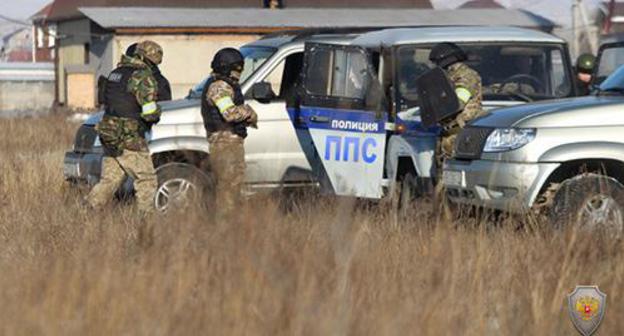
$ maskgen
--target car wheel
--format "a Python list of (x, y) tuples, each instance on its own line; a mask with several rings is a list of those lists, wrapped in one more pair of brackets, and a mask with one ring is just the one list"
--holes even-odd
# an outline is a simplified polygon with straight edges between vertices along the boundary
[(175, 209), (179, 210), (192, 206), (206, 204), (204, 197), (210, 197), (214, 184), (211, 177), (197, 168), (188, 164), (176, 163), (170, 163), (157, 168), (158, 186), (155, 197), (155, 206), (158, 211), (163, 213)]
[(590, 230), (603, 230), (620, 237), (624, 229), (624, 186), (613, 178), (596, 174), (583, 174), (567, 180), (562, 183), (554, 196), (549, 214), (550, 220), (558, 227), (571, 224)]
[(394, 198), (394, 207), (399, 219), (407, 219), (407, 218), (413, 210), (415, 206), (415, 201), (422, 196), (423, 187), (415, 173), (411, 172), (408, 172), (399, 179), (396, 192)]

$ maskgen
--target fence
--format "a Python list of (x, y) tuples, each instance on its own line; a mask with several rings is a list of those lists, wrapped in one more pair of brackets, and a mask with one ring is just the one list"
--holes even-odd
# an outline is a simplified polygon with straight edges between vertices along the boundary
[(54, 73), (54, 63), (0, 63), (0, 117), (29, 116), (47, 114), (54, 101), (55, 80)]

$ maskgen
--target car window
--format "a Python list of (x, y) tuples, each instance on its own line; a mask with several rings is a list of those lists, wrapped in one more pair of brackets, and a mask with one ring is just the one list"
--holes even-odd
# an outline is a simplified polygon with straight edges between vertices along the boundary
[[(469, 57), (465, 63), (481, 75), (483, 95), (485, 100), (531, 100), (557, 98), (571, 95), (571, 83), (565, 62), (563, 47), (556, 45), (523, 44), (515, 43), (460, 45)], [(413, 45), (399, 47), (396, 67), (397, 103), (398, 110), (404, 110), (411, 107), (418, 106), (418, 99), (416, 79), (434, 66), (427, 58), (432, 46)]]
[(596, 73), (595, 83), (600, 83), (606, 78), (610, 75), (622, 64), (624, 64), (624, 47), (609, 47), (611, 48), (606, 48), (602, 51)]
[(262, 81), (265, 82), (270, 83), (273, 91), (277, 99), (291, 99), (295, 92), (295, 87), (299, 80), (303, 64), (303, 52), (297, 52), (288, 56), (277, 65)]
[(363, 52), (338, 49), (317, 48), (311, 52), (309, 57), (310, 61), (307, 68), (306, 81), (306, 88), (310, 94), (320, 96), (353, 99), (364, 99), (366, 95), (366, 91), (370, 80), (370, 75), (368, 72), (368, 61), (366, 56)]
[[(248, 47), (241, 47), (240, 51), (244, 58), (244, 69), (241, 75), (240, 83), (242, 84), (266, 62), (277, 50), (277, 49), (269, 47), (262, 47), (250, 46)], [(203, 80), (190, 90), (187, 99), (200, 99), (201, 95), (206, 83), (213, 76), (209, 75)]]
[(282, 78), (284, 73), (285, 63), (285, 58), (263, 79), (263, 81), (271, 84), (272, 89), (276, 96), (280, 96), (281, 92), (280, 93)]

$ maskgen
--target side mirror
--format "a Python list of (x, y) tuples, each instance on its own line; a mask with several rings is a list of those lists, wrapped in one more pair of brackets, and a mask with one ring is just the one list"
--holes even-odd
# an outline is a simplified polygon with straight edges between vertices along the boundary
[(269, 103), (272, 99), (276, 98), (276, 94), (273, 92), (271, 84), (266, 82), (260, 82), (254, 84), (251, 89), (251, 95), (253, 99), (258, 101), (262, 103)]

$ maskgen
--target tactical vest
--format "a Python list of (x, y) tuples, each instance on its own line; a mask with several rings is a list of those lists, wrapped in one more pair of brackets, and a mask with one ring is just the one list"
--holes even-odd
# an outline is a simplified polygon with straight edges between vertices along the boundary
[(208, 89), (216, 80), (222, 80), (229, 84), (234, 89), (235, 93), (233, 101), (236, 106), (243, 105), (244, 103), (244, 98), (239, 84), (234, 83), (230, 80), (225, 78), (214, 78), (209, 79), (203, 89), (201, 97), (202, 105), (201, 111), (204, 122), (204, 125), (208, 136), (213, 133), (220, 131), (229, 131), (243, 138), (246, 138), (247, 134), (246, 126), (244, 122), (236, 123), (230, 123), (226, 121), (216, 106), (206, 99)]
[(135, 97), (132, 93), (128, 91), (128, 83), (133, 73), (137, 68), (129, 66), (122, 66), (111, 72), (106, 82), (106, 88), (104, 94), (105, 101), (106, 103), (105, 114), (110, 116), (140, 120), (141, 111), (142, 111), (141, 107), (137, 102)]

